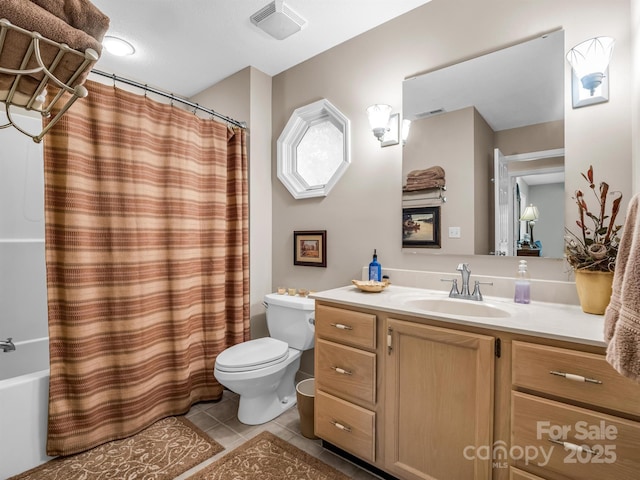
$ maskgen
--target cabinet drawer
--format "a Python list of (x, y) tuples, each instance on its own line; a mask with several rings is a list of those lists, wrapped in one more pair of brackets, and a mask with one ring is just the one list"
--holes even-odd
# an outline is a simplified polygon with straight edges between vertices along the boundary
[(317, 339), (315, 349), (315, 355), (317, 360), (315, 372), (316, 384), (318, 388), (348, 400), (353, 400), (375, 404), (376, 354), (320, 339)]
[(336, 341), (336, 342), (369, 349), (373, 350), (376, 346), (376, 315), (321, 305), (316, 305), (316, 324), (315, 328), (317, 337)]
[(375, 462), (375, 447), (374, 443), (375, 433), (375, 413), (363, 408), (338, 398), (317, 390), (315, 402), (315, 435), (363, 459), (371, 462)]
[[(549, 400), (518, 392), (512, 392), (512, 421), (511, 456), (518, 468), (531, 471), (544, 477), (544, 472), (552, 472), (573, 480), (631, 479), (640, 478), (640, 423)], [(515, 452), (528, 452), (529, 458), (514, 459)], [(550, 439), (571, 443), (567, 447), (551, 442)], [(596, 453), (589, 453), (587, 448)]]
[[(607, 362), (605, 356), (571, 350), (522, 342), (513, 341), (513, 358), (512, 379), (513, 385), (592, 405), (640, 416), (640, 385), (617, 373)], [(581, 377), (594, 380), (602, 383), (596, 383), (589, 381), (576, 381)], [(570, 374), (567, 378), (550, 372)]]

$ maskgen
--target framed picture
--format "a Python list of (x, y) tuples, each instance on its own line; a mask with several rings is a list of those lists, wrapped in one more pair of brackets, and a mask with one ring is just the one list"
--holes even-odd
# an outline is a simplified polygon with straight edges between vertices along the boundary
[(294, 231), (294, 265), (324, 267), (326, 267), (326, 230), (321, 230), (317, 231)]
[(421, 207), (403, 208), (402, 231), (402, 248), (441, 248), (440, 231), (440, 206)]

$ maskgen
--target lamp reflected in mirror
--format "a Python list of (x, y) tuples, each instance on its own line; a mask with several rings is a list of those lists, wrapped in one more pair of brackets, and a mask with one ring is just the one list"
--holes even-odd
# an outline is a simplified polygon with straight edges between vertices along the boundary
[(537, 248), (534, 238), (533, 233), (534, 226), (536, 222), (539, 218), (539, 213), (538, 208), (531, 204), (525, 208), (519, 220), (526, 222), (529, 233), (529, 242), (525, 241), (523, 242), (523, 246), (534, 249)]

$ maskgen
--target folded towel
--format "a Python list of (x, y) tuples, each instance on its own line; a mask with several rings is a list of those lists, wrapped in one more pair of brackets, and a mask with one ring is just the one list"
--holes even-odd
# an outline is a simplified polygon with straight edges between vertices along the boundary
[(403, 189), (406, 192), (423, 190), (444, 187), (445, 185), (445, 179), (435, 179), (417, 180), (407, 179), (407, 182)]
[[(100, 43), (109, 27), (109, 18), (99, 10), (88, 0), (29, 0), (59, 18), (72, 27), (82, 31), (90, 35)], [(41, 30), (35, 30), (41, 33)]]
[[(50, 12), (34, 2), (27, 0), (3, 0), (0, 4), (0, 18), (5, 18), (14, 25), (30, 31), (34, 31), (53, 41), (66, 44), (73, 49), (83, 52), (90, 48), (100, 54), (102, 49), (100, 41), (89, 34), (70, 25), (58, 15), (66, 16), (76, 23), (82, 24), (83, 14), (74, 11), (73, 6), (81, 7), (84, 2), (77, 0), (71, 2), (48, 0), (35, 0), (53, 7), (56, 14)], [(11, 69), (19, 69), (31, 42), (31, 37), (15, 30), (9, 29), (0, 54), (0, 67)], [(61, 81), (67, 83), (84, 61), (82, 57), (72, 53), (66, 53), (52, 73)], [(28, 97), (35, 91), (44, 74), (38, 73), (22, 76), (17, 87), (17, 92)], [(41, 56), (45, 65), (50, 66), (59, 49), (41, 40), (40, 45)], [(16, 79), (16, 75), (0, 74), (0, 90), (5, 92), (10, 89)], [(103, 16), (98, 23), (89, 29), (101, 38), (108, 25), (108, 18)], [(83, 73), (71, 86), (81, 85), (85, 80), (92, 64)], [(29, 69), (36, 68), (38, 64), (32, 56), (25, 68)], [(87, 14), (87, 18), (96, 19), (101, 15)]]
[(443, 168), (439, 166), (434, 166), (429, 168), (421, 170), (414, 170), (408, 173), (406, 183), (402, 190), (405, 192), (417, 191), (441, 187), (445, 186), (445, 172)]
[(427, 169), (421, 170), (416, 170), (412, 171), (407, 174), (407, 179), (413, 179), (417, 178), (424, 179), (445, 179), (445, 172), (443, 168), (439, 166), (434, 166)]
[(640, 228), (640, 194), (633, 197), (629, 205), (619, 247), (614, 276), (611, 300), (605, 312), (605, 329), (604, 334), (607, 345), (606, 359), (621, 374), (640, 383)]

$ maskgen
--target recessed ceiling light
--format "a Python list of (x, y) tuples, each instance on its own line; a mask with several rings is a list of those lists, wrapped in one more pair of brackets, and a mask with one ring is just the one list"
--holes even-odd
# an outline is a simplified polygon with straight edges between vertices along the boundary
[(102, 43), (104, 48), (110, 53), (117, 56), (127, 56), (135, 54), (135, 49), (132, 44), (118, 37), (112, 36), (105, 36)]

